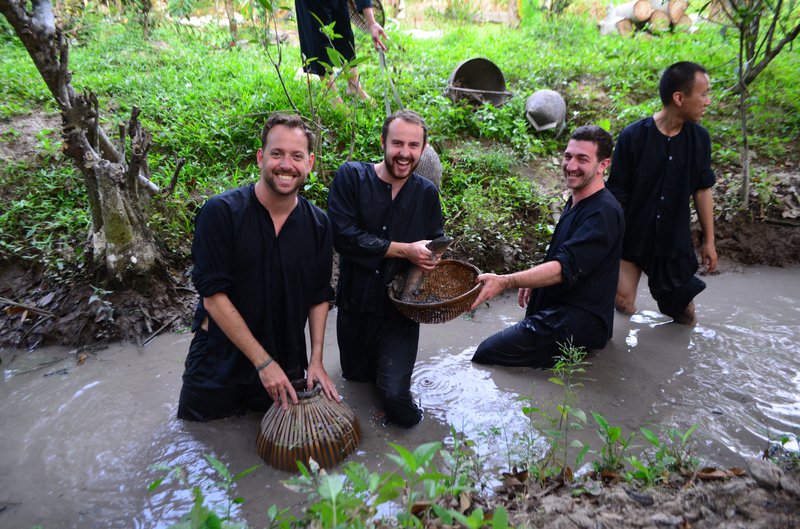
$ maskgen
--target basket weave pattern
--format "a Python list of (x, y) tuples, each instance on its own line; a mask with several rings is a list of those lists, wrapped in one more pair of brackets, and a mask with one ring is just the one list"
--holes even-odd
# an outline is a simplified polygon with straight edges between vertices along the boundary
[(440, 261), (434, 271), (424, 274), (420, 283), (419, 292), (413, 300), (401, 301), (398, 286), (404, 282), (393, 281), (389, 288), (389, 297), (400, 313), (416, 322), (428, 324), (447, 322), (470, 310), (471, 305), (477, 297), (483, 284), (475, 282), (477, 277), (481, 272), (478, 268), (466, 262), (445, 259)]
[[(357, 9), (354, 0), (348, 0), (348, 9), (352, 26), (353, 26), (362, 31), (368, 33), (369, 29), (365, 18)], [(385, 15), (383, 6), (380, 0), (372, 0), (373, 17), (381, 26), (385, 26)]]
[(306, 381), (293, 381), (298, 397), (298, 404), (289, 403), (289, 408), (285, 413), (279, 404), (272, 405), (263, 417), (256, 441), (257, 451), (264, 461), (273, 467), (290, 472), (298, 471), (297, 462), (301, 461), (307, 466), (311, 457), (323, 468), (330, 468), (342, 461), (356, 449), (361, 439), (361, 430), (359, 421), (352, 409), (340, 402), (329, 401), (322, 393), (319, 385), (309, 391), (304, 391)]

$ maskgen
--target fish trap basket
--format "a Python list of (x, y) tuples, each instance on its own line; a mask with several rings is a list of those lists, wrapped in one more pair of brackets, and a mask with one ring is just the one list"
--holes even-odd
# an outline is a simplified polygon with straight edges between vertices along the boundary
[(297, 461), (307, 466), (311, 457), (323, 468), (330, 468), (342, 461), (356, 449), (361, 439), (361, 429), (359, 421), (352, 409), (343, 403), (329, 400), (323, 395), (321, 386), (317, 384), (312, 390), (306, 390), (306, 380), (296, 380), (292, 382), (297, 394), (299, 402), (295, 404), (290, 401), (288, 410), (284, 411), (278, 403), (271, 406), (263, 417), (256, 441), (257, 451), (264, 461), (272, 467), (290, 472), (298, 472)]
[[(370, 32), (365, 18), (362, 13), (358, 11), (354, 0), (348, 0), (348, 8), (351, 24), (353, 26), (364, 32)], [(372, 7), (374, 19), (383, 27), (385, 24), (385, 14), (383, 6), (380, 0), (372, 0)]]
[(477, 276), (481, 273), (479, 269), (471, 264), (456, 260), (442, 260), (432, 272), (423, 274), (420, 284), (418, 294), (411, 300), (404, 301), (400, 299), (403, 281), (393, 281), (389, 288), (389, 297), (400, 313), (416, 322), (430, 324), (447, 322), (470, 310), (472, 304), (478, 295), (483, 283), (477, 283)]

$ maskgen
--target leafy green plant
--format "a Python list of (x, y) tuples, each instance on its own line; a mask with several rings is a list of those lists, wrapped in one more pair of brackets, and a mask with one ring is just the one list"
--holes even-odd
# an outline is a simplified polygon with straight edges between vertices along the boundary
[(611, 426), (603, 416), (596, 412), (592, 411), (591, 414), (599, 428), (596, 432), (603, 443), (599, 453), (600, 459), (592, 461), (592, 467), (597, 473), (601, 473), (605, 471), (616, 473), (624, 469), (625, 455), (636, 432), (631, 432), (627, 438), (622, 435), (622, 429), (617, 426)]
[[(544, 437), (548, 448), (542, 459), (529, 458), (529, 473), (542, 483), (547, 479), (556, 477), (566, 482), (573, 480), (573, 468), (578, 468), (583, 462), (590, 446), (571, 436), (572, 432), (583, 429), (587, 422), (586, 413), (576, 407), (578, 388), (582, 387), (583, 374), (588, 363), (584, 360), (587, 354), (585, 348), (575, 347), (570, 343), (561, 345), (561, 355), (557, 357), (552, 371), (554, 375), (547, 380), (563, 388), (563, 393), (560, 402), (556, 404), (556, 413), (541, 408), (532, 406), (524, 406), (522, 411), (529, 417), (536, 430)], [(574, 450), (574, 455), (570, 458), (570, 450)]]
[(700, 463), (699, 459), (693, 455), (690, 438), (697, 427), (696, 423), (683, 432), (673, 426), (664, 430), (666, 438), (662, 439), (651, 430), (643, 427), (638, 429), (644, 438), (655, 450), (651, 452), (644, 452), (642, 461), (633, 455), (625, 459), (633, 466), (633, 471), (627, 476), (629, 480), (638, 480), (649, 486), (656, 484), (664, 480), (672, 473), (691, 474), (696, 471)]

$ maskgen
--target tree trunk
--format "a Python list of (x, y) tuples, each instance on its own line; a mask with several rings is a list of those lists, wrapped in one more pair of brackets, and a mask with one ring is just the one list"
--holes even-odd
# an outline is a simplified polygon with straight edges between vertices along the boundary
[(235, 18), (235, 14), (233, 0), (225, 0), (225, 8), (229, 24), (229, 28), (233, 42), (236, 42), (238, 39), (238, 32), (237, 23)]
[(633, 10), (633, 15), (630, 19), (634, 22), (644, 22), (648, 20), (652, 14), (653, 9), (652, 6), (648, 0), (639, 0), (634, 3)]
[(687, 32), (691, 30), (693, 23), (692, 19), (687, 15), (684, 14), (680, 19), (673, 24), (673, 32)]
[(656, 34), (661, 33), (668, 31), (670, 27), (669, 15), (665, 12), (657, 9), (653, 11), (649, 20), (649, 31)]
[(739, 83), (739, 108), (742, 137), (742, 151), (741, 155), (743, 175), (742, 176), (742, 186), (741, 193), (742, 207), (746, 212), (749, 207), (749, 187), (750, 182), (749, 173), (749, 161), (750, 163), (747, 118), (747, 108), (748, 90), (744, 80), (744, 66), (745, 38), (744, 32), (740, 27), (739, 40), (740, 47), (739, 52), (738, 85)]
[(508, 0), (509, 26), (516, 29), (520, 27), (521, 20), (520, 15), (520, 11), (519, 0)]
[(683, 17), (688, 6), (688, 0), (669, 0), (667, 6), (667, 10), (671, 24), (676, 25), (681, 19)]
[[(141, 288), (146, 287), (149, 275), (162, 269), (161, 254), (147, 227), (142, 209), (144, 197), (140, 192), (141, 183), (150, 184), (146, 190), (152, 191), (153, 185), (139, 173), (147, 170), (147, 154), (150, 143), (150, 136), (140, 128), (138, 121), (138, 109), (134, 109), (128, 131), (131, 141), (131, 161), (126, 165), (124, 153), (119, 151), (99, 126), (98, 103), (94, 94), (77, 94), (71, 84), (71, 74), (68, 70), (68, 44), (56, 22), (50, 0), (32, 0), (30, 12), (25, 12), (26, 0), (0, 0), (0, 10), (9, 22), (24, 45), (61, 110), (65, 150), (83, 174), (92, 216), (91, 251), (96, 270), (113, 284)], [(120, 144), (124, 147), (124, 135)]]

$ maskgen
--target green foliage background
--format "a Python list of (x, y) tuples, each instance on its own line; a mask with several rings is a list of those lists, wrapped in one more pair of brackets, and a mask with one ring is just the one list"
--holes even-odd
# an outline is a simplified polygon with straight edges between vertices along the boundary
[[(711, 71), (714, 101), (703, 122), (712, 135), (717, 173), (736, 179), (739, 134), (734, 95), (725, 90), (735, 84), (735, 35), (706, 23), (696, 33), (668, 34), (653, 39), (600, 36), (592, 19), (575, 8), (560, 17), (547, 17), (525, 5), (522, 28), (514, 31), (501, 24), (478, 24), (432, 12), (421, 29), (441, 32), (438, 38), (412, 37), (403, 26), (386, 25), (390, 36), (389, 69), (405, 106), (421, 112), (429, 124), (431, 140), (443, 162), (442, 196), (447, 220), (447, 231), (458, 238), (457, 250), (485, 270), (501, 271), (522, 268), (538, 261), (553, 224), (550, 213), (560, 207), (563, 197), (539, 183), (558, 177), (557, 161), (567, 134), (557, 139), (552, 132), (534, 133), (523, 117), (525, 97), (541, 88), (560, 90), (568, 105), (568, 129), (586, 123), (607, 123), (615, 136), (627, 124), (658, 110), (657, 83), (662, 68), (678, 60), (699, 60)], [(143, 126), (153, 134), (150, 162), (156, 184), (167, 185), (179, 156), (187, 159), (175, 194), (152, 202), (151, 227), (178, 263), (187, 261), (194, 212), (207, 196), (256, 180), (255, 156), (261, 124), (270, 112), (291, 109), (262, 44), (264, 25), (241, 27), (238, 43), (232, 43), (226, 27), (213, 24), (203, 28), (181, 27), (155, 12), (157, 24), (146, 41), (137, 25), (87, 9), (64, 22), (70, 29), (70, 63), (75, 89), (94, 91), (99, 97), (104, 127), (112, 135), (134, 106), (141, 107)], [(61, 152), (58, 130), (41, 132), (35, 159), (15, 162), (0, 169), (0, 257), (26, 259), (61, 277), (83, 270), (83, 245), (90, 221), (79, 178)], [(357, 34), (357, 49), (367, 59), (360, 67), (362, 82), (375, 104), (333, 108), (323, 97), (321, 82), (310, 85), (324, 130), (317, 151), (318, 163), (304, 194), (323, 208), (332, 172), (352, 153), (353, 159), (380, 160), (378, 137), (384, 113), (381, 69), (365, 34)], [(795, 47), (778, 56), (752, 87), (751, 141), (761, 163), (776, 164), (797, 157), (800, 128), (800, 54)], [(11, 124), (15, 118), (38, 112), (56, 113), (56, 106), (22, 45), (2, 20), (0, 34), (0, 119)], [(451, 71), (463, 60), (477, 56), (489, 58), (504, 72), (508, 90), (517, 95), (502, 107), (455, 104), (442, 94)], [(292, 98), (304, 114), (310, 115), (307, 79), (300, 74), (300, 50), (290, 42), (285, 44), (281, 70)], [(10, 124), (0, 138), (11, 146), (19, 134)], [(735, 199), (723, 196), (716, 201), (718, 210), (735, 206)], [(283, 30), (296, 30), (291, 18), (280, 22)]]

